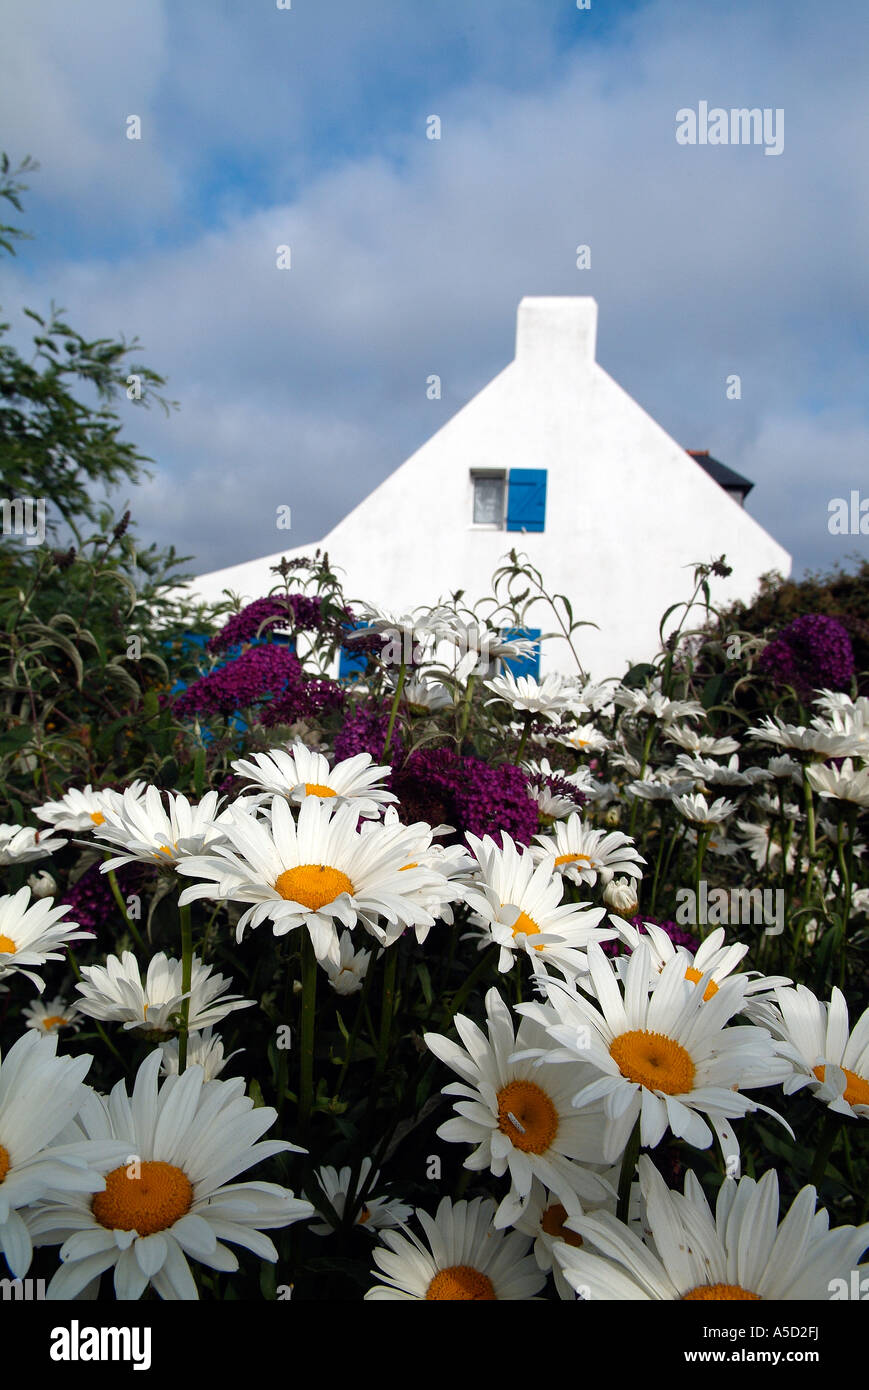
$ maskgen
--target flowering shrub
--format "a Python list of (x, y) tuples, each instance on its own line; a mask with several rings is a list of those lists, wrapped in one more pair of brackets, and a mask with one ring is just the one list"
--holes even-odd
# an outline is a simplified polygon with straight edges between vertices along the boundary
[[(473, 612), (454, 604), (398, 616), (347, 605), (326, 557), (280, 566), (277, 591), (224, 618), (186, 688), (147, 705), (155, 751), (142, 756), (137, 736), (86, 761), (70, 743), (2, 756), (9, 818), (1, 825), (0, 1022), (0, 1249), (13, 1277), (44, 1276), (48, 1298), (315, 1299), (829, 1299), (869, 1248), (869, 1036), (865, 835), (869, 795), (869, 703), (858, 695), (841, 628), (823, 615), (797, 619), (759, 654), (749, 645), (726, 682), (715, 667), (732, 634), (711, 624), (710, 584), (725, 565), (702, 565), (656, 660), (619, 678), (591, 682), (578, 663), (579, 624), (532, 567), (513, 554), (495, 576), (492, 600)], [(527, 629), (542, 604), (562, 635), (544, 640), (542, 680), (510, 674), (509, 662), (528, 659)], [(337, 652), (353, 622), (364, 661), (353, 679), (336, 680)], [(750, 687), (754, 722), (736, 704)], [(787, 1219), (787, 1258), (774, 1236)]]
[(855, 672), (854, 654), (848, 633), (838, 620), (820, 614), (807, 614), (795, 619), (766, 646), (758, 661), (758, 669), (768, 674), (777, 685), (792, 685), (802, 698), (809, 698), (813, 690), (823, 688), (839, 691), (848, 690)]

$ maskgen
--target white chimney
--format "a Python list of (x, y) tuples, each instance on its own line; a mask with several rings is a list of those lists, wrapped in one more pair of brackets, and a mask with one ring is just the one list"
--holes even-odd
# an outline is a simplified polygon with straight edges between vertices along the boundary
[(595, 360), (598, 305), (592, 297), (556, 297), (526, 297), (521, 300), (518, 310), (515, 360), (525, 368), (548, 375), (574, 375), (590, 367)]

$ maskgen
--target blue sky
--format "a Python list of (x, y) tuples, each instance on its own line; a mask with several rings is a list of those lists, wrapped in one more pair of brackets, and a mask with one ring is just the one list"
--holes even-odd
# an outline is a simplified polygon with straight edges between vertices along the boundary
[[(564, 0), (295, 0), (287, 12), (270, 0), (111, 1), (0, 0), (0, 147), (39, 159), (23, 219), (36, 238), (1, 268), (4, 318), (57, 300), (82, 333), (137, 335), (181, 408), (169, 418), (124, 404), (129, 436), (155, 459), (155, 478), (130, 497), (141, 535), (195, 556), (202, 571), (274, 551), (276, 505), (292, 505), (294, 546), (318, 539), (512, 358), (517, 301), (525, 294), (593, 294), (600, 306), (598, 361), (683, 445), (710, 451), (756, 482), (748, 510), (793, 553), (795, 573), (867, 552), (867, 538), (829, 535), (828, 500), (869, 484), (867, 190), (869, 11), (862, 0), (731, 0), (592, 0), (588, 11)], [(771, 158), (758, 146), (678, 146), (674, 113), (700, 103), (784, 110), (784, 152)], [(292, 245), (293, 270), (275, 269), (276, 245)], [(591, 246), (591, 270), (576, 269), (575, 246)], [(442, 376), (443, 399), (426, 399), (429, 374)], [(726, 399), (728, 374), (740, 374), (742, 399)], [(425, 139), (429, 114), (442, 119), (441, 141)], [(125, 138), (130, 114), (142, 118), (142, 140)]]

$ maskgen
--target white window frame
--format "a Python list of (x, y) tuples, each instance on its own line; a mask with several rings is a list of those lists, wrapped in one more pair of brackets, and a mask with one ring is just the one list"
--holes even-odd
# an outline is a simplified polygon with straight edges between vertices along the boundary
[[(469, 529), (480, 531), (505, 531), (506, 523), (508, 475), (506, 469), (480, 468), (471, 468), (470, 473), (470, 500), (471, 520)], [(499, 522), (478, 522), (474, 520), (477, 480), (499, 480), (502, 484), (502, 501), (501, 516)]]

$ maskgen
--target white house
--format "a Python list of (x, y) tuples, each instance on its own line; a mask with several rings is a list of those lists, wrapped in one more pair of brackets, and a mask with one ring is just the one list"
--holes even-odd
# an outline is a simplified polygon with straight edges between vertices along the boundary
[[(318, 543), (345, 576), (345, 593), (395, 612), (430, 604), (461, 587), (469, 604), (490, 593), (493, 572), (512, 547), (525, 554), (542, 573), (549, 591), (568, 594), (576, 615), (599, 625), (579, 631), (579, 655), (594, 677), (622, 674), (629, 663), (647, 659), (657, 650), (658, 623), (665, 609), (691, 592), (691, 563), (726, 555), (733, 576), (715, 582), (717, 600), (751, 599), (764, 572), (790, 573), (790, 555), (745, 512), (742, 502), (751, 484), (704, 454), (685, 452), (595, 361), (597, 303), (588, 297), (533, 297), (519, 304), (515, 359)], [(198, 596), (215, 601), (226, 588), (249, 600), (264, 595), (275, 582), (268, 569), (282, 557), (314, 553), (315, 543), (200, 576), (191, 587)], [(570, 670), (573, 662), (564, 642), (545, 643), (540, 668)], [(542, 604), (531, 618), (537, 630), (555, 626)]]

